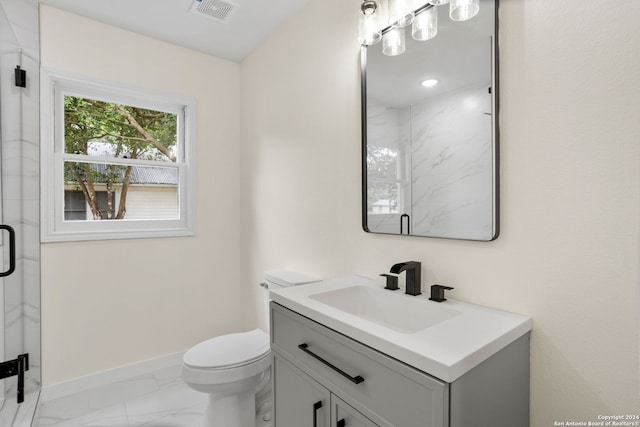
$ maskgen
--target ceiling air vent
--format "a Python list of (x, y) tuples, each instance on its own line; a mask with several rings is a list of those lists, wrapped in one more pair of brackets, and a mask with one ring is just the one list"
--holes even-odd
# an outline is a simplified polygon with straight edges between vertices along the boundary
[(225, 23), (229, 21), (229, 20), (236, 10), (238, 6), (237, 4), (227, 0), (196, 0), (191, 8), (191, 12), (198, 15), (207, 17), (216, 20), (216, 21)]

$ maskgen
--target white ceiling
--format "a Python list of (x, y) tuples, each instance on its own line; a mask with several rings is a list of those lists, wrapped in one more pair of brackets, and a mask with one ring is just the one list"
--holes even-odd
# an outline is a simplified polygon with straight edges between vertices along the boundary
[(308, 0), (227, 0), (238, 5), (227, 23), (222, 23), (212, 19), (194, 14), (190, 10), (195, 0), (39, 0), (41, 3), (78, 14), (104, 23), (236, 62), (240, 62), (263, 42), (272, 33), (289, 18), (299, 11)]
[[(223, 23), (195, 14), (190, 11), (196, 0), (37, 0), (42, 3), (78, 14), (98, 21), (236, 62), (240, 62), (254, 50), (271, 34), (304, 6), (309, 0), (221, 0), (238, 5), (228, 22)], [(493, 0), (481, 0), (480, 14), (471, 20), (463, 23), (453, 23), (448, 16), (448, 6), (438, 7), (439, 21), (439, 35), (428, 42), (412, 42), (410, 28), (407, 29), (407, 52), (397, 57), (388, 58), (381, 54), (381, 43), (369, 49), (367, 79), (369, 96), (389, 105), (407, 105), (469, 84), (487, 80), (487, 73), (491, 68), (490, 42), (493, 26)], [(434, 88), (425, 91), (417, 85), (426, 77), (437, 78), (441, 82)]]

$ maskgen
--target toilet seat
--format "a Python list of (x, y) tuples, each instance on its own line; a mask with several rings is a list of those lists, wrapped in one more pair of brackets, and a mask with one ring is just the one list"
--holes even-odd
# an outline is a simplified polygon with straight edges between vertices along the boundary
[(201, 370), (215, 370), (236, 368), (252, 364), (268, 356), (270, 349), (269, 336), (259, 328), (248, 332), (232, 334), (216, 337), (203, 342), (195, 346), (185, 353), (183, 361), (185, 365), (191, 368)]

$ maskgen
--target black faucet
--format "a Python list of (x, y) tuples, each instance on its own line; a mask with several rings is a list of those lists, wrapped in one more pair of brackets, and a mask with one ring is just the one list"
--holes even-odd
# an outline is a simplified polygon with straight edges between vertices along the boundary
[(409, 261), (407, 262), (399, 263), (392, 266), (390, 270), (391, 273), (398, 274), (403, 271), (406, 271), (406, 289), (405, 293), (415, 296), (421, 294), (421, 263), (414, 261)]

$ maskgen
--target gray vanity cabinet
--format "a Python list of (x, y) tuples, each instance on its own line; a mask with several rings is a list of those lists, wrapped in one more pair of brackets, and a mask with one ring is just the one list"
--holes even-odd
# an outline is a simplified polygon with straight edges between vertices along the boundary
[(271, 341), (273, 368), (272, 382), (274, 399), (274, 427), (525, 427), (529, 426), (529, 333), (525, 334), (451, 383), (443, 381), (386, 355), (274, 302), (271, 302)]
[[(448, 384), (420, 372), (275, 303), (271, 303), (271, 339), (274, 367), (273, 378), (275, 427), (303, 427), (311, 417), (316, 395), (302, 403), (303, 409), (292, 407), (298, 404), (298, 396), (291, 396), (299, 386), (300, 395), (306, 395), (309, 388), (315, 388), (308, 383), (313, 380), (331, 393), (331, 427), (339, 427), (339, 421), (345, 418), (345, 427), (357, 426), (402, 427), (448, 427)], [(297, 372), (298, 387), (291, 384), (296, 381), (291, 374)], [(295, 415), (300, 410), (304, 417), (298, 420)], [(295, 420), (294, 424), (289, 424), (290, 420)]]

